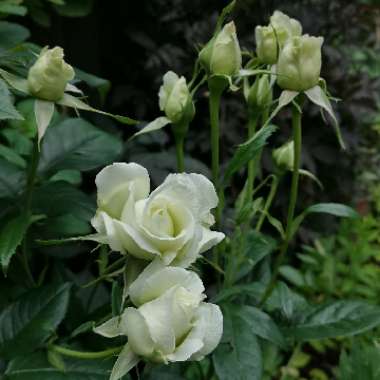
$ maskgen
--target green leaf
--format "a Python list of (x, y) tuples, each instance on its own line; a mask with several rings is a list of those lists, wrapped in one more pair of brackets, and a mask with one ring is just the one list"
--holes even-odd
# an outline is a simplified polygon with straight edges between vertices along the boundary
[(258, 282), (248, 284), (240, 285), (236, 285), (223, 289), (214, 297), (210, 300), (214, 303), (221, 303), (226, 301), (230, 301), (241, 296), (247, 296), (255, 298), (257, 300), (259, 300), (263, 294), (265, 289), (264, 285)]
[(11, 2), (13, 1), (8, 2), (3, 0), (3, 3), (0, 3), (0, 13), (2, 13), (10, 15), (15, 15), (22, 16), (26, 15), (27, 11), (27, 8), (24, 6), (18, 5)]
[(245, 276), (252, 271), (255, 266), (265, 257), (274, 251), (277, 245), (275, 240), (258, 232), (254, 231), (249, 231), (246, 237), (244, 258), (245, 258), (239, 271), (236, 275), (235, 281), (237, 281)]
[(215, 35), (221, 30), (224, 22), (227, 16), (233, 11), (236, 4), (236, 0), (232, 0), (228, 5), (224, 7), (221, 13), (218, 18), (217, 23), (214, 34)]
[(269, 125), (259, 130), (252, 138), (243, 144), (239, 145), (234, 155), (230, 161), (225, 172), (223, 182), (224, 186), (226, 186), (230, 180), (233, 174), (242, 168), (246, 166), (249, 161), (255, 158), (260, 151), (262, 147), (266, 144), (267, 139), (274, 133), (277, 128), (275, 125)]
[(79, 69), (75, 68), (76, 78), (77, 78), (83, 81), (88, 85), (97, 89), (101, 99), (102, 104), (104, 104), (107, 95), (111, 87), (111, 84), (109, 80), (90, 74)]
[(150, 122), (142, 129), (134, 134), (131, 138), (134, 138), (140, 135), (151, 132), (161, 129), (167, 125), (171, 123), (171, 121), (166, 117), (159, 117), (154, 120)]
[(84, 17), (88, 15), (91, 11), (93, 6), (93, 0), (65, 0), (63, 5), (58, 5), (54, 6), (55, 9), (58, 14), (62, 16), (69, 17)]
[(255, 307), (249, 306), (241, 306), (236, 311), (240, 316), (243, 319), (250, 325), (252, 330), (256, 335), (277, 345), (283, 347), (286, 345), (285, 340), (279, 328), (278, 327), (268, 314), (267, 314)]
[(28, 85), (28, 83), (26, 79), (10, 73), (2, 69), (0, 69), (0, 76), (14, 89), (19, 91), (23, 93), (29, 94)]
[(342, 204), (336, 203), (321, 203), (310, 206), (306, 209), (299, 215), (293, 220), (292, 229), (292, 237), (298, 229), (301, 224), (306, 216), (312, 213), (325, 213), (336, 216), (340, 217), (351, 218), (358, 218), (359, 216), (355, 210), (348, 206)]
[(241, 310), (235, 305), (230, 305), (230, 308), (223, 308), (224, 318), (224, 334), (221, 342), (213, 354), (213, 360), (216, 373), (220, 380), (262, 380), (263, 367), (261, 349), (251, 321), (241, 316), (239, 312)]
[(380, 307), (360, 301), (345, 301), (343, 300), (316, 307), (311, 311), (304, 314), (302, 319), (297, 325), (283, 329), (284, 334), (289, 337), (294, 338), (300, 341), (338, 337), (349, 336), (355, 335), (370, 330), (380, 324)]
[(96, 128), (85, 120), (78, 118), (70, 118), (57, 125), (53, 128), (48, 129), (41, 148), (41, 155), (39, 167), (39, 172), (50, 175), (60, 170), (68, 169), (73, 170), (88, 171), (115, 161), (122, 151), (122, 144), (119, 138)]
[(25, 41), (30, 36), (30, 32), (24, 27), (18, 24), (5, 21), (0, 21), (0, 49), (10, 49)]
[(11, 304), (0, 312), (0, 355), (8, 359), (17, 356), (23, 355), (34, 350), (46, 341), (53, 333), (65, 315), (69, 299), (69, 294), (70, 284), (66, 284), (52, 285), (31, 290), (23, 295), (15, 302)]
[(5, 160), (0, 158), (0, 198), (16, 198), (23, 190), (25, 182), (25, 173), (18, 166), (14, 165), (9, 162)]
[(322, 88), (318, 85), (306, 91), (305, 92), (306, 96), (315, 104), (320, 107), (328, 113), (333, 120), (334, 124), (335, 132), (339, 143), (342, 149), (345, 149), (345, 145), (342, 137), (340, 129), (339, 124), (334, 113), (332, 106), (327, 96)]
[(26, 162), (18, 153), (11, 149), (5, 146), (0, 144), (0, 157), (2, 157), (11, 163), (14, 164), (23, 169), (26, 168)]
[(12, 257), (16, 252), (17, 247), (20, 245), (26, 232), (29, 225), (29, 219), (26, 214), (22, 214), (9, 220), (0, 230), (0, 259), (1, 263), (4, 273), (6, 273), (10, 261)]
[(72, 185), (80, 185), (82, 182), (82, 177), (81, 172), (77, 170), (65, 169), (60, 171), (55, 174), (49, 179), (51, 182), (58, 181), (63, 181), (68, 183)]
[[(99, 360), (94, 360), (72, 359), (64, 358), (65, 370), (64, 372), (52, 366), (48, 361), (43, 352), (37, 352), (32, 354), (17, 358), (11, 361), (6, 371), (6, 379), (9, 380), (103, 380), (108, 379), (115, 359), (111, 358)], [(131, 379), (128, 377), (124, 377), (123, 380)]]
[(11, 94), (10, 93), (8, 89), (8, 87), (4, 80), (0, 80), (0, 120), (12, 119), (23, 120), (23, 118), (21, 114), (17, 111), (12, 102)]

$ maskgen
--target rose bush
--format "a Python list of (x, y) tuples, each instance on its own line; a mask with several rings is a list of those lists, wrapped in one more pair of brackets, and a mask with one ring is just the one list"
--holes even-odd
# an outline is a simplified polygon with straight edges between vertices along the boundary
[(116, 163), (103, 169), (96, 177), (96, 184), (98, 192), (98, 211), (92, 221), (93, 226), (98, 231), (97, 240), (108, 243), (112, 250), (125, 254), (126, 253), (141, 259), (151, 260), (157, 257), (161, 258), (165, 263), (177, 266), (186, 267), (193, 263), (198, 257), (202, 253), (220, 242), (224, 237), (223, 233), (210, 230), (215, 220), (210, 211), (218, 205), (218, 199), (213, 185), (205, 176), (198, 174), (170, 174), (163, 183), (149, 195), (150, 187), (150, 179), (146, 169), (136, 163)]

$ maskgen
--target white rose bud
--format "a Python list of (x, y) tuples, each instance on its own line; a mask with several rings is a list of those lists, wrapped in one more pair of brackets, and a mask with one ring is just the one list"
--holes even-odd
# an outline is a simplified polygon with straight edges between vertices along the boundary
[(272, 101), (272, 89), (270, 85), (269, 75), (262, 75), (261, 77), (257, 77), (254, 83), (251, 87), (248, 94), (248, 99), (247, 99), (250, 110), (254, 112), (259, 111), (268, 107)]
[[(223, 316), (219, 307), (213, 304), (202, 302), (205, 297), (203, 283), (196, 273), (177, 267), (165, 267), (158, 261), (154, 261), (147, 267), (131, 286), (131, 300), (137, 307), (128, 307), (121, 316), (112, 319), (95, 329), (95, 332), (107, 337), (126, 335), (128, 339), (128, 349), (139, 358), (144, 358), (154, 362), (161, 362), (165, 363), (192, 360), (201, 360), (215, 349), (220, 341), (223, 330)], [(114, 367), (119, 367), (117, 362)]]
[(159, 102), (160, 110), (163, 111), (173, 124), (183, 124), (181, 123), (189, 124), (193, 118), (195, 113), (194, 106), (185, 77), (178, 77), (178, 75), (171, 71), (168, 71), (163, 78), (163, 84), (160, 88), (159, 93)]
[(115, 251), (129, 254), (141, 259), (150, 260), (159, 257), (167, 264), (184, 267), (188, 266), (196, 260), (200, 254), (220, 242), (224, 237), (223, 233), (211, 231), (210, 227), (215, 221), (210, 211), (217, 206), (218, 198), (213, 184), (203, 175), (195, 174), (172, 174), (167, 177), (163, 184), (149, 195), (150, 185), (148, 170), (137, 164), (116, 163), (103, 169), (96, 178), (98, 209), (92, 223), (98, 234), (100, 241), (105, 242)]
[(75, 74), (73, 68), (63, 60), (64, 56), (63, 49), (59, 47), (51, 49), (46, 48), (42, 50), (37, 60), (30, 69), (28, 75), (28, 87), (31, 94), (38, 98), (49, 101), (59, 101), (63, 96), (67, 83), (74, 78)]
[(272, 154), (274, 160), (276, 164), (279, 168), (288, 170), (292, 171), (294, 167), (294, 141), (290, 141), (275, 150), (274, 149)]
[(323, 42), (323, 37), (313, 37), (308, 35), (304, 35), (300, 37), (292, 37), (286, 44), (283, 50), (281, 51), (277, 67), (277, 82), (280, 87), (286, 90), (297, 91), (305, 91), (317, 85), (320, 77), (321, 66), (322, 62), (321, 57), (321, 49)]
[(230, 22), (224, 26), (222, 30), (206, 44), (206, 46), (199, 52), (199, 60), (209, 75), (224, 75), (229, 76), (236, 75), (239, 71), (241, 69), (242, 61), (241, 51), (237, 37), (236, 30), (234, 22)]
[(270, 19), (270, 25), (266, 26), (257, 26), (255, 30), (255, 34), (257, 50), (257, 55), (261, 63), (270, 64), (275, 64), (278, 59), (278, 49), (282, 49), (289, 38), (296, 36), (301, 36), (302, 32), (302, 25), (296, 20), (279, 11), (275, 11)]

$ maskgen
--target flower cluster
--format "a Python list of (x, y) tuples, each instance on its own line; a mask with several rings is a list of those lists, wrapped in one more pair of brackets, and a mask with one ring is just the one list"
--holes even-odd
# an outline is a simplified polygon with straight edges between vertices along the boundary
[(255, 32), (256, 36), (257, 56), (261, 63), (268, 64), (276, 64), (277, 83), (282, 89), (294, 91), (305, 91), (312, 88), (318, 84), (321, 68), (321, 49), (323, 42), (323, 38), (310, 36), (308, 34), (302, 35), (302, 26), (297, 20), (293, 19), (279, 11), (275, 11), (271, 17), (269, 26), (257, 26)]
[(211, 210), (217, 206), (218, 200), (213, 184), (203, 175), (195, 174), (172, 174), (150, 194), (150, 182), (147, 169), (135, 163), (114, 163), (101, 171), (96, 178), (98, 197), (98, 209), (92, 223), (97, 232), (96, 239), (109, 245), (112, 250), (132, 256), (140, 260), (145, 268), (128, 287), (127, 292), (134, 307), (127, 307), (120, 317), (113, 318), (97, 328), (96, 332), (108, 337), (123, 335), (128, 336), (128, 343), (116, 362), (111, 379), (119, 379), (142, 358), (155, 362), (165, 362), (192, 360), (200, 360), (215, 348), (222, 335), (222, 315), (218, 306), (204, 302), (204, 286), (197, 273), (184, 269), (196, 261), (200, 254), (218, 243), (224, 238), (224, 234), (209, 229), (215, 223)]

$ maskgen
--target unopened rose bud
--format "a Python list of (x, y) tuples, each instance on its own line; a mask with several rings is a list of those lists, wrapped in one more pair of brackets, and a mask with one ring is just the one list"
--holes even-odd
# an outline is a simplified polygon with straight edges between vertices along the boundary
[(184, 77), (178, 77), (178, 75), (171, 71), (168, 71), (163, 78), (163, 84), (159, 91), (159, 105), (161, 110), (163, 111), (173, 124), (189, 124), (193, 118), (195, 113), (194, 106), (190, 92)]
[(37, 60), (30, 69), (28, 75), (28, 87), (31, 94), (40, 99), (51, 101), (59, 101), (63, 96), (67, 83), (74, 78), (75, 73), (72, 67), (63, 60), (64, 56), (63, 49), (59, 47), (51, 49), (46, 48), (42, 50)]
[(229, 76), (236, 75), (241, 68), (242, 60), (241, 52), (236, 33), (236, 30), (234, 22), (230, 22), (224, 26), (222, 30), (206, 44), (199, 54), (200, 61), (209, 75), (224, 75)]
[(273, 150), (272, 156), (273, 154), (273, 159), (278, 167), (282, 169), (289, 170), (293, 170), (294, 164), (294, 141), (290, 141), (275, 150)]
[(296, 20), (279, 11), (275, 11), (270, 19), (270, 25), (266, 26), (257, 26), (255, 32), (257, 51), (257, 55), (261, 63), (270, 64), (276, 64), (278, 57), (278, 53), (284, 46), (288, 39), (294, 36), (300, 36), (302, 33), (302, 25)]
[(317, 85), (319, 81), (322, 61), (321, 60), (321, 47), (323, 43), (323, 37), (313, 37), (308, 35), (304, 35), (300, 37), (292, 37), (286, 44), (283, 50), (281, 51), (277, 67), (277, 82), (280, 87), (286, 90), (297, 91), (305, 91)]
[(270, 84), (269, 75), (262, 75), (261, 77), (257, 77), (254, 83), (251, 87), (248, 94), (248, 99), (247, 99), (249, 107), (252, 111), (259, 111), (264, 109), (268, 107), (272, 101), (272, 90)]

